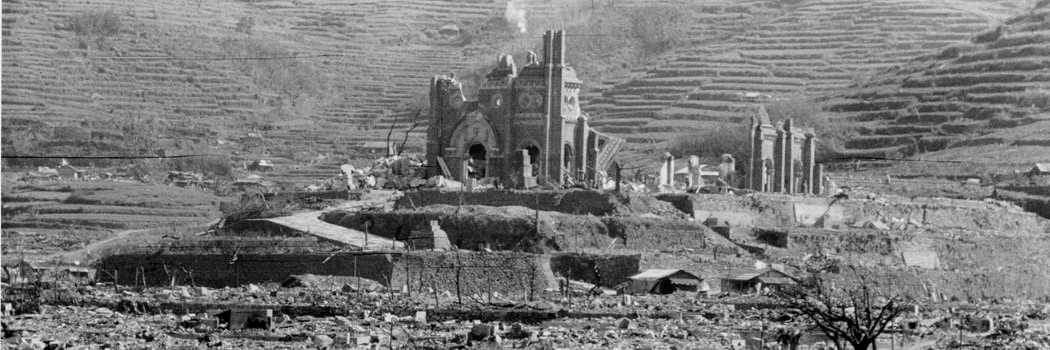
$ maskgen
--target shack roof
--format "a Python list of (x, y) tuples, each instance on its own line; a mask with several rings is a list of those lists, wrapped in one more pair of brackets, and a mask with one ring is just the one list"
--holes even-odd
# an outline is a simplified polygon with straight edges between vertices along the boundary
[(1035, 163), (1032, 169), (1031, 170), (1032, 173), (1045, 174), (1050, 174), (1050, 163)]
[[(797, 278), (780, 269), (772, 268), (764, 268), (762, 269), (737, 275), (733, 277), (729, 278), (729, 280), (742, 281), (749, 281), (757, 278), (761, 282), (769, 284), (792, 284), (797, 282)], [(779, 282), (783, 282), (790, 279), (791, 283), (777, 283)]]
[(701, 280), (703, 279), (693, 274), (680, 269), (650, 269), (629, 277), (629, 279), (636, 280), (657, 280), (670, 277), (676, 283), (689, 279)]

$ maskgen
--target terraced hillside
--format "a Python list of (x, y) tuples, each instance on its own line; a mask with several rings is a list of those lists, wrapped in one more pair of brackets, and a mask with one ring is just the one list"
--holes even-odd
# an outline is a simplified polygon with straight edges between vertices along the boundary
[(844, 122), (859, 126), (858, 135), (844, 145), (855, 154), (874, 156), (909, 156), (914, 154), (941, 151), (934, 158), (944, 160), (975, 160), (1003, 163), (1022, 163), (1045, 159), (1050, 152), (1050, 130), (1046, 129), (1050, 118), (1050, 1), (1042, 1), (1031, 11), (1007, 21), (1001, 26), (976, 36), (969, 42), (950, 46), (906, 65), (882, 72), (869, 82), (829, 101), (830, 111), (836, 112)]
[[(195, 141), (178, 147), (188, 149), (224, 140), (222, 148), (259, 153), (306, 149), (314, 154), (340, 152), (361, 142), (384, 138), (390, 121), (405, 101), (420, 99), (432, 75), (467, 70), (474, 57), (494, 55), (485, 43), (472, 43), (468, 29), (511, 30), (502, 18), (506, 2), (409, 0), (373, 2), (309, 1), (201, 1), (175, 0), (148, 2), (120, 0), (73, 2), (45, 0), (4, 1), (3, 6), (3, 100), (5, 133), (25, 132), (33, 138), (75, 145), (91, 142), (126, 144), (119, 136), (109, 134), (112, 119), (150, 120), (158, 125), (151, 137)], [(79, 30), (72, 19), (107, 12), (114, 13), (120, 26), (115, 33), (100, 34)], [(238, 143), (248, 132), (263, 140), (261, 148)], [(528, 9), (550, 7), (551, 1), (529, 1)], [(60, 133), (53, 130), (66, 126), (87, 130), (81, 133)], [(438, 32), (447, 25), (463, 27), (459, 33)], [(5, 143), (5, 153), (13, 151)]]
[(5, 259), (11, 254), (40, 255), (83, 248), (88, 243), (118, 236), (131, 230), (158, 229), (172, 234), (176, 228), (208, 224), (219, 216), (219, 204), (224, 198), (197, 190), (177, 187), (118, 181), (44, 181), (28, 182), (14, 181), (13, 176), (5, 176), (3, 183), (2, 234), (4, 243), (2, 253)]
[(1018, 12), (1019, 5), (1005, 2), (945, 1), (936, 3), (914, 0), (841, 1), (817, 0), (802, 2), (782, 15), (765, 21), (757, 17), (736, 26), (732, 36), (720, 41), (678, 49), (670, 60), (648, 70), (642, 75), (616, 84), (592, 96), (587, 107), (592, 114), (602, 116), (591, 124), (613, 133), (623, 135), (631, 142), (659, 144), (678, 135), (689, 134), (718, 123), (743, 123), (756, 104), (776, 100), (820, 95), (841, 90), (865, 79), (875, 71), (904, 63), (928, 52), (967, 40), (974, 34), (992, 27), (1005, 14)]
[[(502, 50), (516, 52), (539, 45), (534, 33), (546, 28), (580, 26), (584, 17), (615, 13), (628, 15), (648, 6), (667, 6), (697, 15), (682, 40), (669, 52), (635, 59), (634, 64), (611, 60), (589, 78), (588, 108), (597, 127), (640, 144), (662, 141), (718, 123), (742, 121), (750, 107), (765, 100), (828, 93), (865, 80), (872, 71), (902, 64), (913, 57), (963, 41), (1025, 7), (1028, 2), (951, 0), (934, 3), (917, 0), (841, 1), (708, 1), (701, 4), (677, 1), (587, 1), (515, 0), (515, 7), (525, 10), (530, 32), (521, 35), (504, 17), (507, 0), (477, 1), (398, 0), (375, 2), (346, 2), (330, 0), (211, 1), (169, 0), (161, 1), (99, 0), (72, 2), (49, 0), (3, 1), (3, 125), (5, 154), (20, 154), (52, 148), (67, 152), (139, 154), (163, 149), (166, 153), (234, 153), (238, 163), (266, 157), (302, 171), (288, 178), (327, 176), (330, 166), (295, 166), (319, 155), (342, 155), (369, 141), (384, 140), (392, 125), (395, 137), (404, 136), (418, 106), (424, 105), (430, 75), (476, 71)], [(74, 19), (102, 13), (114, 13), (120, 24), (114, 32), (94, 32)], [(594, 37), (608, 35), (624, 42), (607, 54), (620, 55), (634, 44), (631, 30), (613, 21), (614, 30), (587, 34)], [(422, 148), (425, 123), (410, 134), (408, 145)], [(588, 45), (584, 38), (572, 38), (568, 44)], [(594, 66), (594, 62), (569, 62), (576, 66)]]

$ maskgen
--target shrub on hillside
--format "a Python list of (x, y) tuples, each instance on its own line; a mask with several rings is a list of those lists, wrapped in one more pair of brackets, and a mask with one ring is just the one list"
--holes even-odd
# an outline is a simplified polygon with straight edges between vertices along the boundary
[(669, 152), (676, 157), (681, 158), (695, 155), (708, 159), (716, 159), (725, 154), (731, 154), (737, 160), (737, 164), (746, 164), (746, 159), (750, 158), (749, 130), (746, 125), (735, 125), (723, 124), (716, 128), (706, 130), (696, 135), (681, 136), (673, 140)]
[(1050, 89), (1028, 89), (1018, 98), (1022, 106), (1038, 108), (1042, 110), (1050, 110)]
[(767, 104), (766, 108), (772, 122), (782, 121), (788, 119), (792, 119), (794, 126), (798, 128), (812, 128), (817, 136), (818, 144), (816, 155), (819, 161), (835, 155), (841, 148), (840, 146), (845, 139), (849, 131), (846, 127), (834, 122), (827, 113), (822, 110), (821, 106), (811, 101), (799, 99), (782, 100)]
[(237, 67), (261, 87), (275, 91), (286, 98), (277, 100), (282, 115), (301, 116), (308, 115), (319, 104), (315, 102), (326, 100), (329, 89), (328, 79), (308, 62), (287, 57), (295, 55), (281, 46), (265, 40), (249, 37), (223, 39), (220, 45), (229, 57), (272, 57), (276, 59), (242, 60), (234, 60)]
[(636, 9), (630, 15), (631, 30), (633, 35), (641, 44), (644, 54), (651, 55), (662, 53), (688, 40), (688, 30), (691, 20), (688, 11), (684, 11), (680, 8), (671, 6), (650, 6)]
[(67, 18), (67, 27), (78, 35), (87, 36), (109, 37), (118, 34), (122, 26), (122, 17), (112, 10), (90, 10), (88, 11), (72, 15)]

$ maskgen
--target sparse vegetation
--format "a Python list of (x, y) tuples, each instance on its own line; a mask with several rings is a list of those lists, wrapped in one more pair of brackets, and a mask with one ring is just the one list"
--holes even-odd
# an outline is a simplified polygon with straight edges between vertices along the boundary
[(123, 20), (121, 15), (110, 9), (111, 10), (89, 10), (81, 13), (75, 14), (67, 18), (67, 27), (78, 35), (85, 36), (110, 37), (119, 33), (123, 24)]
[(841, 124), (833, 121), (830, 115), (823, 110), (820, 105), (812, 101), (801, 99), (788, 99), (766, 104), (766, 108), (773, 123), (791, 118), (796, 128), (812, 128), (816, 134), (818, 139), (817, 157), (818, 161), (831, 157), (841, 150), (841, 146), (847, 137), (849, 130)]
[(640, 43), (642, 49), (641, 53), (646, 56), (653, 56), (665, 52), (687, 40), (689, 24), (692, 19), (688, 10), (684, 11), (680, 7), (668, 6), (649, 6), (632, 11), (629, 16), (631, 27), (631, 32), (636, 40)]
[(235, 60), (238, 68), (250, 77), (257, 85), (278, 93), (283, 97), (273, 101), (283, 117), (303, 117), (311, 114), (327, 97), (329, 90), (328, 80), (310, 63), (294, 58), (295, 54), (284, 48), (265, 39), (252, 37), (253, 38), (228, 38), (219, 43), (229, 58), (242, 58)]
[(749, 131), (747, 125), (735, 125), (723, 124), (716, 128), (706, 130), (699, 135), (690, 135), (677, 138), (671, 142), (670, 152), (675, 156), (681, 158), (696, 155), (708, 159), (716, 159), (724, 154), (731, 154), (737, 161), (738, 166), (743, 165), (750, 156)]
[(1050, 89), (1029, 89), (1019, 96), (1020, 104), (1024, 107), (1031, 107), (1038, 108), (1045, 111), (1050, 110)]
[(255, 25), (254, 17), (249, 16), (245, 16), (240, 18), (236, 24), (234, 30), (239, 33), (247, 34), (249, 35), (253, 33)]
[(854, 269), (853, 274), (854, 280), (837, 286), (818, 277), (812, 280), (810, 285), (785, 289), (778, 294), (780, 299), (799, 311), (810, 320), (841, 349), (843, 340), (850, 345), (852, 349), (865, 350), (873, 348), (876, 340), (897, 317), (901, 315), (909, 304), (909, 300), (899, 295), (880, 290), (877, 286), (877, 282), (858, 273)]

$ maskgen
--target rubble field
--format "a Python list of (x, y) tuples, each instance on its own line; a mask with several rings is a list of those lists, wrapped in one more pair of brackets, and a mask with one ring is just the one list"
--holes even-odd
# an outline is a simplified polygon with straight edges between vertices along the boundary
[[(46, 348), (73, 344), (107, 348), (335, 348), (736, 349), (787, 348), (791, 333), (808, 349), (830, 348), (831, 341), (807, 318), (767, 292), (733, 289), (725, 284), (737, 275), (773, 269), (805, 278), (848, 284), (847, 271), (857, 271), (912, 301), (914, 309), (894, 321), (878, 340), (879, 348), (936, 349), (955, 347), (1037, 349), (1049, 347), (1050, 283), (1048, 221), (1004, 202), (909, 198), (873, 194), (844, 199), (757, 194), (610, 194), (578, 190), (531, 193), (496, 191), (472, 193), (413, 192), (344, 203), (316, 212), (320, 220), (368, 237), (407, 244), (366, 250), (280, 227), (252, 233), (218, 233), (132, 246), (115, 246), (93, 264), (94, 276), (70, 280), (69, 275), (53, 274), (51, 283), (23, 279), (3, 290), (12, 315), (4, 318), (6, 348)], [(680, 269), (703, 281), (694, 288), (663, 295), (627, 292), (638, 271)], [(424, 250), (412, 241), (420, 239), (436, 240)], [(515, 197), (522, 206), (500, 206)]]

